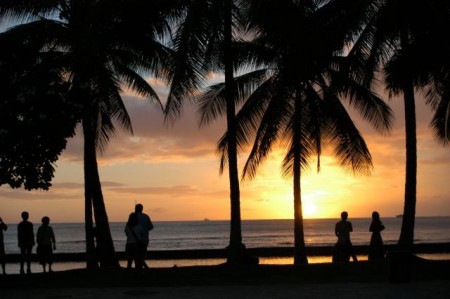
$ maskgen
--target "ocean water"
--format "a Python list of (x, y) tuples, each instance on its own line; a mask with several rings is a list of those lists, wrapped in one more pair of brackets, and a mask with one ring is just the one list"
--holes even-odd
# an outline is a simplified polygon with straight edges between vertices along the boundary
[[(229, 236), (229, 221), (154, 221), (154, 228), (150, 233), (150, 241), (149, 250), (217, 249), (225, 248), (228, 244)], [(293, 220), (242, 220), (242, 227), (243, 242), (248, 248), (269, 247), (286, 247), (293, 246)], [(415, 225), (415, 243), (450, 243), (450, 217), (417, 217)], [(84, 223), (53, 223), (52, 226), (56, 235), (57, 247), (56, 253), (73, 253), (85, 251)], [(306, 219), (304, 223), (305, 229), (305, 240), (307, 246), (329, 246), (335, 244), (334, 225), (340, 219)], [(351, 235), (353, 245), (365, 245), (369, 244), (371, 234), (369, 230), (371, 218), (348, 219), (352, 222), (354, 231)], [(381, 220), (387, 228), (381, 233), (385, 244), (395, 244), (399, 238), (402, 218), (385, 218)], [(119, 222), (112, 222), (110, 227), (116, 251), (124, 251), (126, 239), (124, 231), (125, 223)], [(4, 233), (5, 249), (6, 253), (20, 253), (17, 244), (17, 224), (9, 223), (8, 230)], [(219, 259), (202, 260), (152, 261), (152, 266), (158, 266), (189, 265), (214, 264), (224, 262)], [(261, 263), (292, 263), (292, 258), (262, 260)], [(80, 267), (80, 263), (62, 263), (65, 265), (55, 265), (54, 270)], [(309, 262), (329, 262), (331, 257), (313, 257)], [(34, 227), (35, 233), (40, 223), (35, 223)]]

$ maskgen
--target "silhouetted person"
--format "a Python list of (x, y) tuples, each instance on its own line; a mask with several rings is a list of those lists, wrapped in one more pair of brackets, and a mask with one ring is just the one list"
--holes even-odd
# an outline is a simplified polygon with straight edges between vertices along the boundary
[(53, 250), (56, 250), (56, 244), (54, 232), (51, 226), (49, 226), (50, 218), (45, 215), (42, 219), (42, 225), (38, 228), (36, 237), (37, 247), (37, 252), (39, 259), (39, 261), (43, 268), (43, 272), (46, 272), (46, 266), (48, 263), (49, 269), (48, 267), (49, 272), (52, 272)]
[(3, 231), (6, 231), (8, 227), (7, 226), (3, 221), (1, 217), (0, 218), (0, 261), (4, 275), (6, 274), (5, 265), (5, 253), (4, 242), (4, 238)]
[(144, 258), (146, 246), (145, 239), (145, 235), (146, 233), (142, 226), (139, 224), (137, 214), (132, 212), (129, 216), (127, 223), (125, 227), (125, 233), (127, 237), (126, 245), (125, 250), (127, 258), (127, 268), (131, 268), (133, 260), (134, 261), (136, 270), (139, 270), (143, 268), (145, 263)]
[(135, 208), (135, 212), (137, 216), (139, 224), (140, 224), (144, 232), (144, 241), (145, 247), (141, 249), (144, 251), (143, 254), (144, 258), (143, 265), (145, 268), (149, 268), (145, 262), (146, 255), (147, 253), (147, 249), (149, 242), (149, 232), (153, 229), (153, 225), (151, 220), (149, 216), (143, 212), (143, 205), (139, 203), (140, 204), (136, 204)]
[(370, 225), (369, 231), (372, 232), (369, 250), (368, 261), (382, 260), (385, 258), (385, 252), (382, 238), (381, 233), (385, 228), (383, 224), (380, 219), (380, 216), (378, 212), (374, 211), (372, 214), (372, 221)]
[(335, 252), (333, 256), (333, 262), (348, 262), (352, 256), (354, 261), (358, 260), (357, 259), (353, 252), (352, 244), (350, 238), (350, 234), (353, 230), (351, 222), (347, 221), (348, 214), (345, 210), (341, 214), (341, 220), (335, 226), (335, 235), (339, 238), (335, 246)]
[(24, 211), (21, 215), (23, 220), (18, 224), (18, 245), (20, 249), (21, 253), (20, 266), (20, 273), (23, 274), (24, 272), (24, 263), (27, 262), (27, 273), (31, 273), (31, 269), (30, 267), (31, 263), (31, 259), (32, 249), (35, 243), (34, 237), (33, 224), (28, 220), (29, 216), (28, 212)]

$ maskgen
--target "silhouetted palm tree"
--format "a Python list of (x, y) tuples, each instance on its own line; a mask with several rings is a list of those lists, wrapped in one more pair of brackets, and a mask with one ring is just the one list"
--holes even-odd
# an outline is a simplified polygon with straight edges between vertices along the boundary
[[(430, 1), (416, 0), (410, 1), (404, 0), (362, 1), (358, 2), (361, 8), (367, 8), (363, 18), (366, 22), (364, 30), (360, 32), (360, 43), (356, 45), (361, 53), (368, 53), (369, 68), (375, 73), (379, 68), (383, 68), (387, 87), (391, 95), (399, 95), (403, 94), (405, 117), (406, 149), (406, 173), (404, 207), (401, 232), (398, 244), (402, 250), (411, 253), (414, 240), (414, 230), (416, 207), (417, 165), (416, 115), (415, 106), (415, 91), (419, 89), (431, 91), (436, 87), (436, 83), (446, 81), (438, 78), (438, 74), (442, 74), (443, 62), (430, 62), (430, 57), (448, 57), (448, 52), (442, 56), (436, 55), (436, 50), (433, 46), (442, 36), (436, 39), (438, 30), (448, 30), (449, 18), (449, 2), (444, 0)], [(436, 110), (435, 128), (443, 128), (448, 121), (441, 117), (447, 108), (446, 97), (442, 97), (442, 101), (436, 100), (436, 93), (431, 92), (427, 93), (429, 102), (440, 108)], [(437, 131), (438, 135), (445, 138), (445, 131)]]
[[(153, 72), (157, 75), (161, 65), (170, 60), (170, 51), (158, 41), (170, 30), (165, 17), (171, 17), (172, 5), (177, 1), (167, 1), (111, 0), (51, 0), (45, 1), (23, 0), (5, 0), (0, 3), (0, 16), (12, 18), (24, 22), (13, 29), (24, 36), (36, 34), (43, 43), (41, 51), (53, 55), (53, 71), (62, 73), (70, 84), (68, 95), (70, 100), (83, 105), (81, 118), (85, 142), (84, 149), (84, 159), (86, 218), (86, 242), (89, 268), (96, 267), (97, 262), (94, 258), (94, 232), (92, 216), (92, 208), (95, 221), (95, 234), (97, 245), (97, 257), (101, 267), (115, 267), (119, 265), (115, 253), (102, 192), (97, 163), (97, 149), (104, 149), (109, 139), (115, 132), (115, 122), (127, 130), (132, 131), (131, 123), (120, 94), (123, 85), (140, 95), (158, 104), (158, 96), (142, 76), (146, 72)], [(30, 40), (24, 39), (24, 44)]]
[[(346, 166), (355, 172), (369, 172), (372, 166), (370, 154), (362, 137), (356, 128), (341, 101), (346, 100), (380, 131), (388, 131), (391, 121), (390, 110), (384, 102), (360, 83), (353, 69), (359, 68), (351, 52), (348, 57), (337, 55), (344, 45), (346, 33), (330, 30), (335, 22), (329, 22), (331, 16), (329, 11), (322, 12), (318, 1), (277, 1), (264, 0), (251, 2), (248, 14), (251, 20), (250, 27), (256, 37), (252, 44), (244, 43), (238, 48), (249, 51), (247, 64), (254, 64), (259, 69), (236, 78), (235, 84), (242, 101), (246, 100), (242, 108), (237, 115), (238, 125), (237, 137), (239, 145), (244, 145), (250, 140), (250, 136), (255, 133), (254, 144), (244, 169), (244, 175), (251, 178), (256, 175), (256, 169), (267, 156), (277, 141), (283, 141), (287, 146), (287, 152), (283, 162), (283, 173), (293, 175), (294, 215), (294, 264), (307, 264), (303, 227), (303, 219), (301, 199), (301, 169), (308, 166), (311, 156), (317, 155), (319, 170), (322, 150), (328, 142), (335, 145), (335, 154), (339, 159), (342, 166)], [(223, 83), (211, 87), (201, 100), (202, 121), (208, 123), (223, 112)], [(228, 131), (219, 144), (222, 151), (226, 146)]]
[(222, 71), (225, 75), (226, 110), (227, 130), (231, 134), (227, 140), (226, 154), (221, 162), (220, 173), (228, 163), (231, 211), (230, 224), (230, 236), (227, 263), (232, 264), (239, 264), (242, 260), (242, 243), (239, 178), (237, 160), (237, 144), (235, 134), (235, 92), (232, 85), (235, 69), (233, 65), (234, 61), (234, 51), (232, 46), (233, 34), (237, 30), (239, 10), (242, 1), (226, 0), (215, 1), (201, 0), (191, 0), (185, 18), (178, 28), (174, 43), (174, 47), (177, 53), (177, 59), (172, 71), (172, 81), (166, 109), (167, 120), (172, 120), (181, 114), (183, 104), (186, 97), (193, 96), (199, 88), (204, 87), (206, 73), (212, 71)]

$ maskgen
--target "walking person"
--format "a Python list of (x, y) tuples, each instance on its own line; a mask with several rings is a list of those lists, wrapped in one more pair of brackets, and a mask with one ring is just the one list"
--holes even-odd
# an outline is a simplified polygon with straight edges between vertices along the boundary
[(370, 225), (369, 231), (372, 232), (369, 249), (368, 261), (372, 261), (381, 260), (385, 259), (385, 253), (383, 241), (381, 235), (381, 233), (385, 228), (382, 222), (381, 222), (379, 213), (375, 210), (372, 214), (372, 221)]
[(21, 212), (22, 221), (18, 225), (18, 246), (20, 249), (20, 273), (24, 275), (24, 264), (26, 261), (27, 269), (27, 273), (31, 273), (31, 259), (32, 249), (35, 244), (33, 225), (30, 221), (28, 221), (29, 217), (29, 213), (25, 211)]
[(39, 259), (39, 261), (43, 268), (43, 272), (46, 272), (46, 265), (48, 264), (49, 268), (48, 269), (49, 272), (52, 272), (53, 250), (56, 250), (56, 245), (55, 236), (54, 232), (52, 228), (49, 224), (51, 219), (47, 216), (42, 217), (42, 225), (38, 228), (37, 233), (36, 239), (37, 245), (37, 252)]
[(3, 275), (7, 274), (6, 273), (5, 266), (5, 254), (4, 241), (4, 237), (3, 232), (7, 230), (8, 227), (7, 226), (3, 221), (1, 217), (0, 218), (0, 262), (2, 267)]
[(141, 225), (139, 224), (137, 214), (133, 212), (129, 216), (127, 223), (125, 227), (125, 233), (127, 237), (125, 250), (127, 259), (127, 268), (131, 269), (134, 260), (136, 270), (141, 270), (144, 266), (144, 254), (145, 250), (143, 249), (146, 245), (145, 240), (145, 232)]
[(353, 230), (352, 223), (348, 221), (348, 214), (345, 210), (341, 214), (341, 220), (335, 226), (335, 235), (339, 238), (335, 246), (335, 252), (333, 256), (333, 262), (349, 262), (351, 256), (355, 262), (357, 258), (353, 251), (353, 247), (350, 238), (350, 234)]
[(147, 249), (149, 242), (149, 232), (153, 229), (153, 225), (149, 215), (143, 212), (143, 205), (139, 203), (140, 204), (136, 204), (135, 208), (135, 212), (137, 216), (139, 224), (140, 224), (144, 232), (144, 242), (145, 246), (141, 249), (145, 252), (142, 253), (144, 258), (143, 263), (143, 267), (147, 269), (148, 269), (148, 266), (145, 261), (147, 253)]

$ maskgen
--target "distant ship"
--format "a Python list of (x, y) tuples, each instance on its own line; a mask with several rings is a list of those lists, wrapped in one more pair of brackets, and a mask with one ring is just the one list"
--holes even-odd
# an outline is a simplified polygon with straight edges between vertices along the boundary
[(403, 218), (403, 214), (399, 214), (394, 217), (398, 218)]
[(204, 221), (210, 221), (210, 219), (206, 218), (204, 218)]

